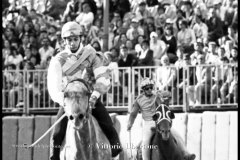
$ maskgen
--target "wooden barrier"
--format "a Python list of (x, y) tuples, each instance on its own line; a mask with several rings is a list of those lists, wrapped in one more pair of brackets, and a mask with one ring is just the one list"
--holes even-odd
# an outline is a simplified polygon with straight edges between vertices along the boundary
[(4, 117), (2, 120), (2, 155), (2, 159), (5, 160), (17, 160), (17, 154), (18, 146), (16, 146), (18, 143), (18, 119), (21, 117), (16, 117), (10, 116), (8, 117)]
[[(196, 160), (238, 160), (238, 133), (237, 129), (238, 125), (238, 117), (237, 112), (209, 112), (209, 111), (201, 114), (193, 113), (185, 114), (187, 113), (177, 113), (173, 123), (173, 127), (183, 138), (190, 153), (196, 153)], [(47, 116), (25, 117), (9, 117), (3, 117), (3, 122), (2, 129), (3, 127), (2, 159), (5, 160), (39, 160), (37, 159), (48, 160), (49, 154), (49, 148), (41, 148), (41, 145), (50, 145), (50, 134), (39, 143), (39, 149), (37, 146), (33, 149), (25, 149), (23, 144), (31, 144), (45, 132), (55, 121), (56, 116)], [(119, 160), (129, 160), (130, 156), (129, 139), (129, 132), (127, 132), (127, 127), (128, 115), (122, 115), (110, 114), (115, 127), (118, 132), (124, 152), (120, 153)], [(133, 147), (138, 146), (141, 141), (142, 135), (142, 123), (141, 114), (138, 114), (131, 131), (131, 142)], [(133, 156), (137, 156), (137, 150), (133, 148), (132, 152)]]

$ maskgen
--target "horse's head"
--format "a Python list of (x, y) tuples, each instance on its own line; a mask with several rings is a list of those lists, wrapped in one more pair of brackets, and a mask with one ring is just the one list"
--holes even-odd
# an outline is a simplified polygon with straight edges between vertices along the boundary
[(86, 82), (81, 79), (76, 79), (78, 80), (74, 80), (68, 83), (64, 91), (64, 109), (71, 123), (72, 122), (74, 124), (74, 128), (78, 129), (82, 128), (83, 124), (83, 122), (85, 122), (88, 116), (89, 106), (89, 99), (90, 91), (86, 83)]
[(161, 134), (163, 140), (168, 140), (170, 135), (170, 130), (172, 126), (172, 119), (176, 118), (175, 117), (174, 113), (170, 111), (169, 107), (167, 105), (161, 104), (156, 108), (156, 111), (152, 118), (153, 118), (153, 119), (156, 123), (156, 127), (157, 131)]

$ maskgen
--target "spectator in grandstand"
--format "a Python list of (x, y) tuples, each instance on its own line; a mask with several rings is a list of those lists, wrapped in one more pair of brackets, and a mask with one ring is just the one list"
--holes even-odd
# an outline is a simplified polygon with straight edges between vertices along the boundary
[(127, 37), (125, 33), (121, 33), (119, 36), (115, 36), (114, 41), (114, 47), (120, 49), (118, 48), (122, 45), (126, 45)]
[(86, 26), (93, 23), (94, 17), (94, 15), (88, 2), (86, 1), (82, 3), (81, 4), (82, 10), (76, 18), (76, 22), (77, 22), (82, 25)]
[(140, 54), (138, 58), (137, 65), (140, 66), (152, 66), (154, 64), (153, 57), (153, 52), (149, 47), (149, 42), (148, 40), (144, 40), (141, 45), (142, 47), (142, 52), (140, 52)]
[(138, 55), (142, 50), (141, 44), (145, 38), (143, 35), (139, 35), (137, 39), (137, 43), (135, 45), (135, 50), (137, 53)]
[(6, 57), (6, 56), (10, 55), (11, 49), (11, 44), (9, 40), (8, 39), (4, 39), (6, 40), (3, 40), (3, 44), (2, 55), (2, 60), (3, 64), (2, 62), (3, 65)]
[(236, 31), (232, 28), (234, 27), (229, 26), (231, 27), (228, 27), (227, 31), (227, 35), (224, 37), (226, 41), (229, 40), (231, 40), (233, 43), (233, 45), (237, 45), (238, 43), (238, 39), (236, 37), (235, 33)]
[(25, 49), (29, 47), (30, 43), (29, 36), (29, 34), (24, 34), (22, 37), (21, 42), (22, 42), (20, 46), (19, 45), (19, 50), (18, 50), (20, 54), (24, 57), (25, 57)]
[(193, 28), (192, 28), (194, 32), (197, 39), (199, 38), (201, 39), (208, 38), (208, 29), (207, 25), (203, 22), (202, 17), (201, 15), (196, 15), (194, 16), (195, 24), (193, 26)]
[(169, 58), (171, 64), (175, 63), (177, 59), (176, 51), (177, 49), (177, 43), (176, 36), (175, 38), (173, 31), (174, 33), (172, 25), (167, 25), (165, 28), (165, 37), (164, 35), (162, 39), (167, 45), (167, 49), (166, 51)]
[(154, 65), (156, 66), (160, 66), (161, 62), (161, 58), (165, 53), (166, 55), (167, 47), (167, 46), (164, 41), (163, 41), (159, 39), (158, 40), (158, 36), (156, 32), (151, 32), (150, 37), (150, 48), (153, 52)]
[(238, 67), (232, 67), (233, 73), (233, 79), (230, 84), (229, 88), (228, 93), (226, 96), (226, 99), (223, 99), (223, 102), (234, 103), (238, 103)]
[(190, 56), (191, 60), (191, 64), (194, 65), (198, 64), (197, 63), (197, 56), (201, 54), (202, 55), (206, 56), (206, 53), (203, 51), (204, 45), (202, 41), (202, 39), (197, 39), (197, 41), (194, 45), (194, 51)]
[[(186, 102), (190, 105), (194, 105), (194, 87), (196, 83), (196, 77), (195, 72), (196, 74), (196, 68), (193, 66), (191, 66), (191, 62), (190, 55), (188, 52), (187, 48), (185, 49), (183, 49), (183, 60), (181, 61), (182, 63), (177, 66), (177, 70), (179, 79), (178, 85), (177, 87), (179, 90), (177, 97), (178, 98), (180, 102), (179, 102), (181, 105), (184, 95), (183, 97), (184, 91), (184, 87), (186, 87)], [(173, 93), (177, 93), (175, 92), (173, 91)]]
[(77, 17), (80, 5), (80, 1), (76, 0), (70, 0), (67, 4), (66, 8), (63, 14), (62, 21), (66, 21), (66, 18), (69, 16), (71, 20), (73, 20)]
[(17, 16), (15, 21), (16, 25), (18, 31), (21, 31), (22, 30), (24, 26), (24, 22), (29, 15), (28, 10), (26, 6), (22, 6), (19, 12), (19, 15)]
[(176, 80), (176, 72), (177, 74), (175, 67), (168, 66), (170, 65), (168, 56), (167, 55), (163, 55), (165, 56), (162, 56), (161, 61), (162, 66), (158, 68), (157, 67), (156, 74), (156, 85), (157, 89), (161, 90), (167, 90), (171, 92), (173, 88), (174, 87), (175, 87), (174, 81)]
[(218, 39), (223, 36), (223, 31), (222, 27), (223, 25), (221, 19), (217, 16), (216, 11), (213, 7), (209, 9), (209, 16), (207, 20), (206, 19), (206, 24), (208, 28), (208, 40), (211, 41), (215, 41), (213, 42), (218, 43)]
[(111, 13), (115, 13), (113, 12), (118, 11), (121, 19), (123, 18), (125, 14), (131, 11), (130, 5), (131, 5), (129, 1), (130, 0), (110, 0), (109, 3), (110, 3), (109, 6), (110, 17), (114, 17), (112, 16), (113, 14)]
[(34, 28), (31, 24), (33, 23), (30, 22), (25, 22), (23, 26), (23, 28), (20, 33), (19, 38), (20, 39), (22, 39), (22, 36), (25, 34), (32, 35), (30, 34), (35, 34), (35, 32)]
[(139, 19), (133, 18), (131, 21), (131, 27), (128, 29), (126, 34), (128, 39), (133, 40), (134, 39), (133, 34), (135, 32), (139, 33), (137, 34), (140, 35), (144, 35), (144, 31), (143, 28), (140, 27), (138, 23), (139, 23), (138, 20)]
[(218, 55), (217, 52), (217, 47), (216, 43), (212, 41), (213, 42), (209, 42), (209, 47), (208, 51), (206, 55), (206, 64), (217, 64)]
[(165, 8), (161, 5), (159, 5), (157, 9), (157, 14), (155, 18), (155, 23), (154, 23), (156, 27), (160, 27), (164, 28), (165, 26), (164, 27), (166, 18), (165, 12)]
[(225, 51), (224, 47), (219, 47), (218, 50), (218, 56), (216, 65), (218, 65), (213, 68), (214, 69), (213, 73), (214, 77), (213, 76), (214, 83), (211, 89), (211, 97), (212, 95), (211, 103), (215, 104), (213, 103), (221, 102), (220, 97), (221, 99), (220, 92), (221, 87), (222, 89), (223, 84), (228, 78), (229, 67), (228, 65), (229, 61), (227, 57), (225, 55)]
[(146, 6), (146, 2), (144, 1), (139, 1), (138, 7), (137, 8), (135, 12), (136, 18), (139, 20), (143, 20), (141, 19), (145, 20), (148, 18), (146, 17), (151, 17), (152, 16), (151, 12), (147, 10)]
[(237, 64), (238, 62), (238, 48), (239, 47), (235, 46), (231, 49), (231, 54), (230, 63), (232, 63), (235, 64), (233, 63)]
[(12, 42), (13, 41), (18, 41), (19, 39), (17, 34), (15, 30), (11, 28), (6, 28), (6, 31), (5, 29), (4, 34), (6, 38), (7, 39)]
[(24, 59), (23, 58), (22, 55), (18, 53), (16, 48), (12, 46), (9, 48), (9, 52), (5, 57), (4, 65), (6, 66), (10, 64), (14, 64), (15, 66), (19, 67), (20, 62)]
[(55, 48), (56, 40), (57, 42), (57, 37), (56, 33), (57, 31), (57, 27), (54, 25), (50, 25), (48, 31), (48, 37), (50, 41), (50, 46), (54, 48)]
[(43, 38), (42, 41), (42, 46), (39, 50), (39, 53), (41, 57), (41, 62), (43, 62), (47, 60), (47, 57), (49, 57), (53, 56), (54, 52), (54, 49), (50, 46), (50, 42), (48, 38)]
[(222, 12), (220, 13), (221, 15), (221, 19), (223, 23), (222, 27), (223, 29), (224, 35), (228, 34), (227, 33), (227, 28), (230, 27), (233, 21), (234, 13), (235, 15), (234, 11), (235, 12), (233, 4), (234, 1), (232, 0), (226, 0), (226, 2), (225, 6), (222, 7)]
[(227, 40), (224, 45), (226, 53), (225, 52), (226, 57), (230, 60), (231, 56), (231, 51), (234, 46), (232, 41), (231, 40)]
[(204, 55), (198, 55), (197, 60), (198, 60), (196, 68), (196, 72), (197, 84), (195, 85), (195, 89), (194, 91), (196, 96), (196, 100), (195, 105), (205, 104), (209, 104), (210, 102), (210, 95), (212, 80), (212, 74), (211, 67), (209, 66), (205, 66), (206, 62)]
[(120, 55), (118, 61), (118, 66), (121, 67), (131, 67), (135, 65), (136, 61), (136, 60), (133, 54), (128, 54), (128, 51), (126, 46), (124, 45), (123, 44), (120, 48)]
[(128, 54), (134, 54), (132, 55), (137, 56), (137, 52), (134, 50), (133, 45), (133, 41), (132, 41), (128, 39), (126, 42), (126, 45)]
[(183, 46), (187, 46), (193, 48), (194, 43), (196, 42), (196, 38), (194, 32), (191, 28), (188, 27), (188, 24), (186, 20), (181, 20), (180, 19), (179, 24), (181, 30), (178, 32), (177, 37), (177, 46), (179, 47)]

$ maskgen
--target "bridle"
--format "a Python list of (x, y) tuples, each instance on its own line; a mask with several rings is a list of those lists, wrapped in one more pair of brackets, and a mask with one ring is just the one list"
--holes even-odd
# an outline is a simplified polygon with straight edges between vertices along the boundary
[[(79, 115), (79, 118), (82, 119), (85, 117), (84, 121), (85, 119), (85, 123), (87, 118), (88, 119), (89, 118), (89, 114), (93, 113), (92, 112), (92, 109), (89, 104), (89, 100), (91, 91), (89, 86), (87, 82), (82, 79), (78, 78), (79, 79), (70, 80), (72, 81), (68, 82), (63, 91), (64, 93), (64, 99), (65, 99), (67, 94), (66, 93), (66, 89), (69, 84), (77, 81), (82, 83), (87, 88), (88, 92), (87, 97), (88, 95), (88, 102), (86, 112), (84, 115), (82, 114)], [(70, 121), (71, 119), (72, 121), (73, 117), (71, 114), (69, 117)]]

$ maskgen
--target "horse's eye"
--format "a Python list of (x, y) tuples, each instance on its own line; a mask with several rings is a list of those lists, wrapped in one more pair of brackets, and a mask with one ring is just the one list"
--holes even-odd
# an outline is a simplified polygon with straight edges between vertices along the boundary
[(69, 118), (71, 120), (73, 120), (74, 119), (72, 115), (70, 115)]
[(80, 120), (84, 118), (84, 115), (82, 114), (80, 114), (79, 117)]

